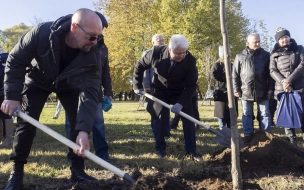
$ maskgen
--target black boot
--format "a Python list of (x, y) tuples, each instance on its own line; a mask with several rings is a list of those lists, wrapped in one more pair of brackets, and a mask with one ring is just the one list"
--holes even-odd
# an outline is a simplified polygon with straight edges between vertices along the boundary
[(295, 130), (294, 128), (285, 128), (285, 133), (287, 137), (289, 142), (295, 145), (297, 145), (297, 141), (296, 137)]
[(97, 179), (93, 177), (92, 177), (85, 173), (84, 169), (75, 169), (71, 167), (70, 170), (71, 168), (71, 181), (76, 182), (80, 182), (80, 181), (84, 182), (97, 181)]
[(13, 170), (11, 172), (10, 176), (8, 180), (8, 182), (4, 190), (17, 190), (21, 189), (23, 181), (24, 171), (24, 166), (22, 163), (21, 165), (15, 164)]
[(297, 141), (296, 136), (290, 136), (292, 137), (287, 137), (289, 138), (289, 142), (297, 146)]

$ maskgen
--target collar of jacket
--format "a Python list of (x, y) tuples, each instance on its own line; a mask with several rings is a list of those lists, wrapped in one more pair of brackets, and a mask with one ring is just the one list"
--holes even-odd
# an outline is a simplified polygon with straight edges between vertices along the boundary
[[(53, 23), (50, 28), (51, 29), (50, 38), (49, 36), (50, 43), (50, 47), (53, 54), (53, 56), (55, 63), (57, 72), (59, 71), (60, 55), (60, 38), (68, 32), (70, 28), (72, 14), (71, 14), (61, 17), (55, 21)], [(57, 74), (58, 76), (58, 73)]]
[(278, 52), (291, 51), (295, 52), (296, 51), (298, 47), (297, 48), (297, 44), (295, 40), (291, 38), (290, 40), (290, 44), (286, 46), (282, 47), (279, 46), (279, 43), (276, 43), (274, 46), (273, 51), (272, 49), (272, 54)]
[[(76, 69), (77, 69), (77, 73), (82, 71), (76, 68), (78, 68), (85, 66), (86, 66), (86, 69), (90, 69), (89, 66), (96, 66), (97, 64), (97, 59), (96, 55), (97, 55), (102, 52), (97, 51), (100, 48), (104, 45), (103, 42), (99, 42), (97, 45), (93, 46), (89, 52), (84, 52), (80, 51), (78, 56), (73, 60), (71, 64), (70, 64), (61, 72), (59, 77), (59, 73), (57, 73), (57, 80), (61, 80), (73, 75), (77, 74), (75, 70)], [(51, 28), (51, 31), (49, 39), (50, 39), (51, 48), (56, 66), (56, 70), (59, 71), (60, 57), (60, 43), (61, 37), (67, 33), (70, 29), (71, 24), (71, 20), (72, 14), (69, 14), (54, 21), (50, 28)]]
[(258, 54), (264, 49), (260, 48), (255, 50), (251, 49), (247, 46), (245, 50), (247, 53), (248, 54), (253, 55)]

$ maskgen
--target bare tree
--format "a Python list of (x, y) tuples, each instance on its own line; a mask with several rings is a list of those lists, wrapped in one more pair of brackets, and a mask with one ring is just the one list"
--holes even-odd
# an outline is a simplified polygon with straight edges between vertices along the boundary
[(230, 63), (229, 46), (229, 42), (228, 33), (226, 25), (226, 17), (225, 4), (225, 0), (219, 0), (220, 4), (220, 19), (221, 31), (223, 39), (224, 55), (224, 59), (226, 74), (227, 87), (228, 97), (228, 104), (230, 113), (231, 129), (231, 156), (232, 166), (231, 171), (233, 183), (233, 189), (242, 189), (243, 187), (242, 179), (242, 175), (240, 167), (240, 160), (239, 156), (240, 152), (239, 147), (239, 139), (237, 124), (237, 116), (235, 103), (232, 86), (231, 67)]
[(44, 21), (40, 18), (36, 18), (38, 17), (34, 16), (32, 21), (31, 19), (30, 22), (33, 26), (35, 26), (43, 22)]
[(215, 63), (216, 59), (212, 52), (212, 45), (211, 47), (210, 45), (205, 47), (203, 52), (202, 53), (202, 66), (201, 68), (202, 74), (205, 79), (207, 83), (207, 89), (205, 95), (203, 97), (203, 103), (204, 103), (207, 97), (207, 93), (211, 88), (212, 90), (212, 77), (211, 72), (212, 64)]

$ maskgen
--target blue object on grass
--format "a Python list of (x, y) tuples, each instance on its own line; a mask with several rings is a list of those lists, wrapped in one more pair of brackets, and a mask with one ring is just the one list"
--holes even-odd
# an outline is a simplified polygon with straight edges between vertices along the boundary
[(276, 112), (276, 121), (277, 119), (276, 125), (281, 127), (290, 128), (301, 128), (301, 120), (303, 113), (303, 109), (301, 100), (301, 96), (299, 95), (297, 91), (293, 91), (289, 93), (284, 92), (277, 94), (276, 98), (280, 101), (280, 103)]
[(108, 111), (112, 108), (112, 104), (110, 98), (106, 97), (105, 100), (103, 97), (102, 103), (102, 107), (103, 111), (107, 112)]

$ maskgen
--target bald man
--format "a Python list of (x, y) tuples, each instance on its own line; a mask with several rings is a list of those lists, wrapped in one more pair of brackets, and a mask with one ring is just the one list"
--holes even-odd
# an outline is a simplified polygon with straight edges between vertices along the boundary
[[(91, 132), (97, 107), (101, 83), (102, 63), (106, 58), (100, 52), (103, 45), (103, 28), (101, 20), (94, 11), (87, 9), (79, 9), (72, 15), (64, 16), (53, 22), (48, 22), (39, 24), (22, 37), (10, 53), (7, 62), (5, 73), (4, 87), (5, 99), (1, 106), (1, 110), (8, 115), (13, 115), (14, 110), (19, 107), (30, 116), (38, 121), (45, 103), (50, 93), (54, 92), (62, 104), (68, 116), (71, 126), (70, 140), (80, 145), (80, 149), (70, 150), (71, 158), (71, 180), (76, 182), (83, 181), (92, 181), (96, 179), (86, 174), (84, 170), (84, 150), (89, 148), (88, 134)], [(13, 168), (7, 185), (4, 189), (18, 189), (22, 186), (24, 171), (24, 165), (27, 161), (36, 131), (36, 127), (19, 117), (16, 132), (13, 144), (13, 149), (10, 158), (14, 163)]]

